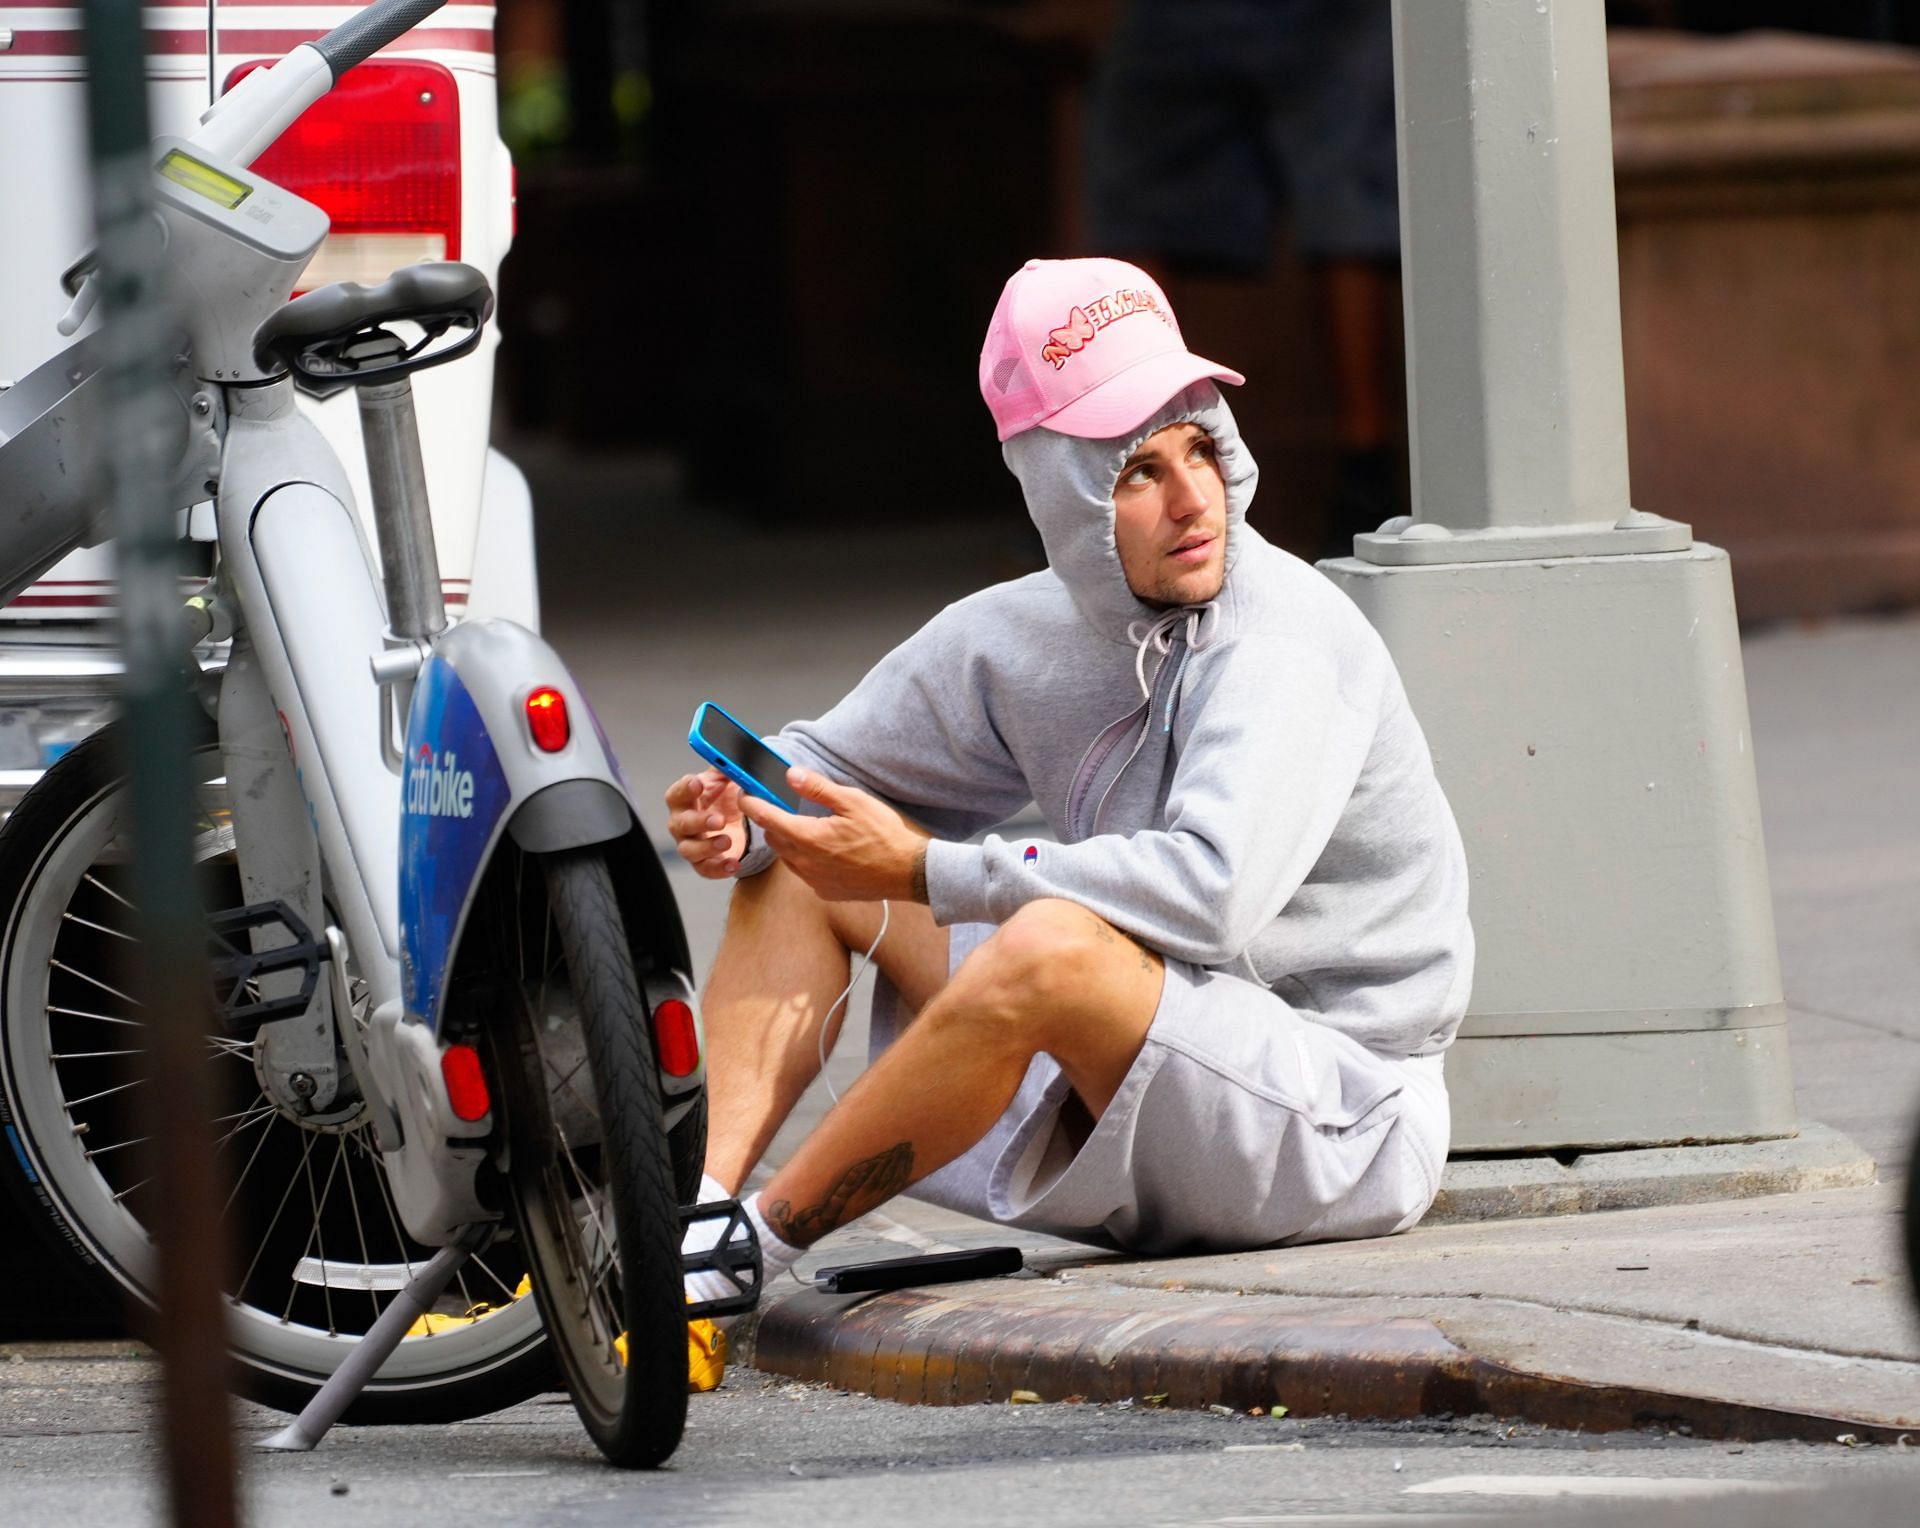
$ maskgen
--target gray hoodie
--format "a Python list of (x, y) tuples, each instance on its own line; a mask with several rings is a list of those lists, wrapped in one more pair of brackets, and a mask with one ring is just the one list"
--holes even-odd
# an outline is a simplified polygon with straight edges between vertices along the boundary
[[(1035, 899), (1062, 898), (1084, 906), (1168, 957), (1257, 980), (1299, 1012), (1389, 1056), (1438, 1053), (1449, 1044), (1466, 1009), (1473, 957), (1465, 857), (1455, 823), (1385, 644), (1351, 601), (1318, 571), (1270, 544), (1244, 522), (1258, 471), (1213, 383), (1192, 386), (1128, 438), (1093, 442), (1035, 427), (1003, 447), (1045, 545), (1051, 567), (955, 602), (887, 656), (825, 717), (789, 726), (772, 741), (789, 758), (881, 796), (934, 832), (926, 879), (936, 922), (1000, 922)], [(1112, 497), (1122, 463), (1155, 430), (1191, 419), (1212, 436), (1227, 492), (1227, 575), (1214, 602), (1165, 610), (1142, 603), (1127, 586), (1115, 548)], [(1059, 842), (970, 838), (1015, 816), (1031, 799)], [(763, 844), (741, 866), (749, 874), (770, 861)]]

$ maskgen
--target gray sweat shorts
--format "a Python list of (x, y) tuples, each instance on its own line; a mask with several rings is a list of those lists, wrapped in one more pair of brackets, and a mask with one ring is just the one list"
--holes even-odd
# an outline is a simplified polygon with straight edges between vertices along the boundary
[[(1070, 1086), (1051, 1056), (1037, 1055), (1009, 1108), (974, 1147), (909, 1190), (916, 1197), (989, 1220), (1143, 1254), (1237, 1249), (1391, 1234), (1415, 1223), (1435, 1198), (1449, 1142), (1449, 1113), (1440, 1056), (1389, 1058), (1294, 1010), (1270, 990), (1241, 977), (1168, 959), (1162, 997), (1143, 1047), (1108, 1109), (1076, 1153), (1059, 1119)], [(875, 990), (869, 1055), (878, 1057), (899, 1032), (906, 1010), (883, 978)], [(991, 924), (961, 924), (951, 928), (950, 973), (994, 930)]]

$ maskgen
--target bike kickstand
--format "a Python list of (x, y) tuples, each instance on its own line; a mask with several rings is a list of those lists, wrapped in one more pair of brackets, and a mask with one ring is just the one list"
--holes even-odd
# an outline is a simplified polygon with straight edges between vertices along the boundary
[(387, 1359), (416, 1320), (432, 1306), (464, 1261), (485, 1242), (493, 1227), (473, 1227), (456, 1242), (440, 1249), (395, 1297), (296, 1418), (284, 1429), (256, 1440), (253, 1447), (265, 1451), (311, 1451), (322, 1440)]

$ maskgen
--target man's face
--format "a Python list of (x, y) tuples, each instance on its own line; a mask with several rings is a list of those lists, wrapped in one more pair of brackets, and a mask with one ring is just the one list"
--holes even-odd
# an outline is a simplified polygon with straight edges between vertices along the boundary
[(1226, 544), (1226, 503), (1224, 483), (1211, 437), (1194, 422), (1169, 426), (1148, 437), (1122, 467), (1114, 492), (1116, 546), (1128, 585), (1137, 597), (1158, 607), (1205, 603), (1217, 597), (1224, 579)]

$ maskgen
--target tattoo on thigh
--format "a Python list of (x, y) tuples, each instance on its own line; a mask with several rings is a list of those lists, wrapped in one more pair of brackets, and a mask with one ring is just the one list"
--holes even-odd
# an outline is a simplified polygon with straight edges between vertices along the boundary
[(910, 1142), (902, 1141), (889, 1149), (853, 1165), (840, 1175), (817, 1204), (797, 1211), (785, 1198), (763, 1206), (767, 1222), (784, 1241), (801, 1248), (903, 1191), (911, 1183), (914, 1155)]
[(1133, 936), (1115, 928), (1104, 919), (1095, 917), (1096, 936), (1104, 943), (1123, 941), (1134, 948), (1138, 955), (1141, 969), (1151, 973), (1156, 967), (1154, 955), (1143, 943)]

